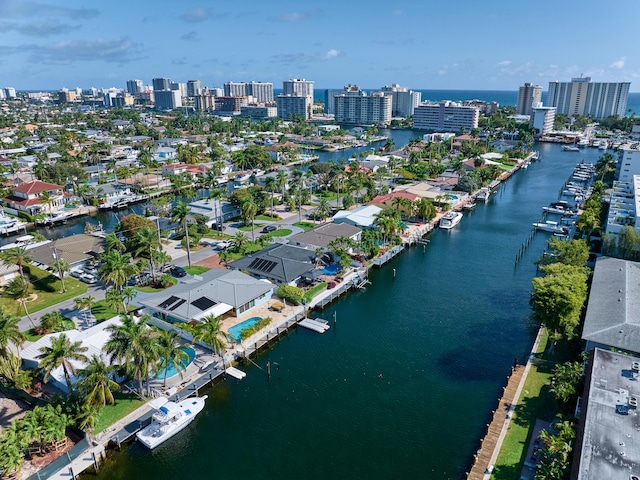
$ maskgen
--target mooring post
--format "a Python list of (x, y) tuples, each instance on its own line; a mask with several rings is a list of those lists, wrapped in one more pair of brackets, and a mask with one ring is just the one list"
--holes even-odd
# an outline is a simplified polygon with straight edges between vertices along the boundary
[(267, 363), (267, 373), (269, 380), (271, 376), (271, 365), (269, 361)]

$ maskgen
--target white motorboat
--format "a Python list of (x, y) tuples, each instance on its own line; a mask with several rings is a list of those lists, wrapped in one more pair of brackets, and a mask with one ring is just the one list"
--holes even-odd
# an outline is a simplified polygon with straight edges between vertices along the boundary
[(558, 222), (552, 221), (546, 220), (548, 221), (533, 223), (533, 226), (538, 230), (544, 231), (556, 234), (567, 235), (568, 233), (568, 229), (558, 224)]
[(470, 201), (470, 202), (465, 203), (462, 208), (465, 210), (472, 210), (474, 209), (476, 205), (475, 203)]
[(488, 201), (489, 197), (491, 193), (489, 189), (490, 188), (485, 187), (480, 189), (476, 196), (476, 200), (484, 202)]
[(543, 211), (551, 214), (570, 215), (574, 215), (576, 212), (569, 206), (568, 202), (564, 201), (560, 201), (552, 203), (548, 206), (542, 207)]
[(567, 145), (563, 145), (562, 148), (562, 150), (566, 151), (577, 152), (581, 150), (576, 146)]
[(182, 430), (194, 420), (198, 413), (202, 411), (205, 405), (205, 401), (208, 397), (206, 395), (202, 397), (190, 397), (177, 403), (170, 401), (166, 398), (162, 397), (152, 400), (149, 404), (155, 411), (153, 415), (151, 424), (136, 434), (136, 438), (145, 446), (151, 449), (156, 447)]
[(439, 227), (443, 229), (451, 229), (455, 227), (461, 220), (463, 216), (463, 214), (459, 212), (451, 211), (453, 212), (448, 212), (441, 218), (439, 223)]

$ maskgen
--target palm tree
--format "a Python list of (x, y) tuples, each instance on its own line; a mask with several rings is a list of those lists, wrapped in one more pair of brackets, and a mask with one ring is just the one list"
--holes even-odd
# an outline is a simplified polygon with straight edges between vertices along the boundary
[(51, 268), (59, 274), (61, 281), (61, 289), (60, 293), (65, 293), (64, 281), (64, 277), (66, 273), (70, 271), (70, 267), (68, 263), (62, 258), (58, 258), (56, 261), (51, 264)]
[(287, 176), (285, 172), (283, 170), (279, 170), (276, 177), (276, 182), (277, 186), (281, 189), (282, 195), (283, 199), (284, 198), (286, 186), (287, 184)]
[(275, 176), (267, 176), (265, 180), (265, 189), (270, 192), (271, 192), (271, 211), (273, 214), (274, 208), (274, 198), (275, 192), (278, 188), (278, 182)]
[(136, 232), (137, 248), (133, 254), (137, 256), (143, 253), (149, 258), (151, 267), (151, 273), (155, 282), (155, 275), (154, 252), (162, 248), (158, 235), (158, 231), (148, 226), (146, 226)]
[(127, 311), (130, 304), (132, 300), (136, 297), (137, 293), (136, 289), (132, 287), (124, 287), (121, 291), (125, 305), (124, 304), (125, 309), (125, 313)]
[(45, 346), (40, 348), (41, 354), (35, 357), (40, 360), (40, 367), (44, 372), (44, 381), (48, 383), (52, 370), (62, 366), (69, 393), (73, 393), (70, 374), (76, 375), (76, 369), (72, 362), (73, 360), (81, 362), (85, 362), (89, 360), (84, 353), (89, 349), (79, 341), (71, 342), (64, 332), (57, 337), (51, 339), (51, 346)]
[(252, 241), (255, 241), (254, 228), (254, 220), (257, 213), (258, 208), (256, 204), (250, 199), (242, 203), (242, 218), (245, 223), (251, 221), (252, 233)]
[(181, 379), (184, 371), (189, 363), (189, 356), (179, 343), (179, 336), (177, 332), (173, 331), (162, 331), (157, 340), (158, 353), (160, 357), (155, 370), (156, 374), (163, 372), (163, 387), (166, 387), (166, 378), (169, 367), (172, 367), (179, 372)]
[(316, 216), (322, 220), (326, 219), (330, 214), (331, 212), (331, 207), (327, 199), (323, 198), (322, 198), (318, 206), (315, 211)]
[(103, 407), (108, 403), (112, 405), (115, 403), (112, 391), (119, 389), (119, 385), (111, 379), (113, 372), (113, 367), (107, 365), (99, 356), (93, 355), (85, 368), (78, 370), (78, 376), (80, 379), (78, 383), (78, 388), (85, 396), (87, 404), (93, 407)]
[(236, 251), (241, 251), (243, 246), (247, 241), (248, 240), (246, 236), (240, 231), (235, 234), (235, 236), (230, 239), (230, 241), (233, 245), (234, 249), (238, 250)]
[(127, 311), (123, 291), (115, 288), (111, 288), (106, 291), (105, 300), (108, 306), (117, 313), (126, 313)]
[(61, 331), (64, 326), (65, 317), (57, 310), (44, 314), (41, 318), (41, 328), (48, 332), (52, 332)]
[(382, 233), (384, 237), (383, 243), (387, 243), (387, 240), (393, 236), (396, 232), (398, 228), (398, 223), (400, 219), (399, 214), (396, 210), (391, 209), (387, 209), (376, 214), (374, 223)]
[(52, 213), (52, 205), (54, 201), (54, 197), (49, 191), (45, 191), (40, 194), (38, 199), (41, 204), (46, 204), (47, 206), (48, 214), (51, 215)]
[(0, 356), (7, 357), (8, 353), (8, 348), (10, 343), (19, 348), (23, 344), (26, 339), (25, 335), (20, 331), (18, 325), (20, 321), (20, 317), (5, 314), (1, 308), (0, 310)]
[(35, 324), (28, 311), (26, 304), (30, 295), (31, 286), (29, 283), (25, 283), (19, 277), (12, 280), (4, 286), (4, 293), (15, 300), (21, 305), (25, 312), (34, 329), (36, 328)]
[(193, 342), (197, 341), (201, 341), (213, 347), (215, 354), (226, 348), (227, 333), (221, 329), (221, 317), (212, 314), (202, 318), (199, 324), (195, 326), (194, 331)]
[(190, 207), (186, 202), (178, 201), (171, 211), (171, 221), (181, 223), (186, 237), (186, 246), (187, 252), (188, 266), (191, 267), (190, 250), (187, 221), (190, 215)]
[(108, 233), (105, 237), (105, 251), (109, 251), (115, 249), (122, 253), (126, 251), (126, 247), (125, 246), (115, 233)]
[(105, 350), (110, 356), (111, 365), (118, 362), (126, 374), (133, 375), (138, 381), (140, 394), (143, 394), (143, 379), (148, 377), (151, 365), (157, 360), (156, 335), (147, 325), (147, 315), (137, 320), (131, 315), (123, 315), (121, 325), (112, 325), (106, 328), (112, 335), (105, 345)]
[(107, 283), (112, 283), (114, 288), (119, 290), (127, 281), (130, 277), (137, 273), (137, 267), (131, 263), (131, 254), (123, 254), (116, 249), (108, 250), (101, 256), (102, 264), (98, 269), (98, 274), (101, 280)]
[(87, 297), (82, 297), (74, 299), (76, 309), (81, 310), (85, 312), (85, 322), (88, 322), (88, 316), (91, 312), (91, 308), (95, 305), (95, 298), (91, 296), (85, 296)]
[(17, 266), (21, 280), (23, 284), (27, 283), (24, 274), (23, 267), (32, 261), (31, 253), (23, 247), (13, 247), (0, 252), (0, 260), (8, 266)]

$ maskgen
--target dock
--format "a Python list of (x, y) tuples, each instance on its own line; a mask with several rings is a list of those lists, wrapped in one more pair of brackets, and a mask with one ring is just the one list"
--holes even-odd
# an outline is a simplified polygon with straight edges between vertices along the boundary
[(226, 368), (226, 374), (231, 376), (232, 377), (237, 379), (240, 380), (246, 377), (246, 373), (240, 370), (235, 367), (231, 366), (231, 367)]
[(404, 245), (397, 245), (388, 251), (383, 255), (377, 258), (373, 263), (373, 266), (380, 267), (388, 262), (404, 250)]
[(323, 319), (316, 319), (304, 318), (297, 324), (300, 326), (319, 333), (323, 333), (328, 330), (329, 330), (330, 326), (328, 321)]

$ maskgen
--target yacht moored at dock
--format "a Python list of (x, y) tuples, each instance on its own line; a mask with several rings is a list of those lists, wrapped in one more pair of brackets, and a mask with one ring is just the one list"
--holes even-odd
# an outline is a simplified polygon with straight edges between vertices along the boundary
[(455, 211), (451, 211), (446, 213), (440, 220), (439, 227), (443, 229), (451, 229), (455, 227), (461, 220), (464, 214)]
[(555, 234), (568, 235), (568, 229), (558, 224), (558, 222), (552, 221), (546, 220), (548, 221), (533, 223), (533, 226), (538, 230), (549, 232)]
[(569, 145), (563, 145), (561, 150), (575, 152), (581, 151), (580, 150), (577, 146)]

